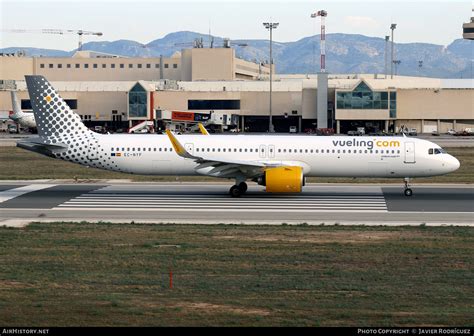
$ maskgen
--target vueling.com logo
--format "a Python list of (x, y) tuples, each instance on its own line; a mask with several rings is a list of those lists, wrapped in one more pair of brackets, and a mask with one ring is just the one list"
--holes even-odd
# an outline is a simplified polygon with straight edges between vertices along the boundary
[(396, 140), (358, 140), (354, 138), (355, 139), (347, 140), (334, 140), (332, 141), (334, 146), (337, 147), (365, 147), (370, 150), (374, 149), (374, 145), (377, 147), (400, 147), (400, 142)]

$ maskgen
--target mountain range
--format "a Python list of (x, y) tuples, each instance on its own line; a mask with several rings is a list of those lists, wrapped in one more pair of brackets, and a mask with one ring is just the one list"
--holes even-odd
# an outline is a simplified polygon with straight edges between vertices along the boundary
[[(473, 78), (474, 42), (470, 40), (457, 39), (447, 46), (424, 43), (395, 43), (395, 60), (400, 60), (399, 64), (395, 66), (397, 74), (402, 75), (447, 78)], [(383, 38), (363, 36), (365, 35), (335, 33), (326, 35), (326, 70), (330, 73), (385, 73), (385, 53), (386, 43)], [(202, 38), (205, 47), (209, 47), (211, 39), (209, 35), (186, 31), (182, 31), (169, 34), (162, 38), (157, 39), (145, 44), (129, 40), (122, 40), (84, 43), (83, 50), (88, 50), (130, 57), (157, 57), (161, 55), (168, 57), (184, 48), (191, 48), (194, 40)], [(319, 71), (320, 35), (306, 37), (294, 42), (273, 42), (273, 57), (277, 73), (284, 74), (308, 74)], [(251, 61), (269, 61), (269, 41), (265, 40), (247, 39), (249, 40), (232, 40), (231, 43), (238, 57)], [(73, 55), (76, 50), (69, 51), (21, 47), (1, 48), (0, 53), (10, 53), (22, 50), (29, 56), (42, 56), (65, 57)], [(224, 42), (222, 37), (212, 37), (214, 47), (222, 47)], [(390, 61), (390, 44), (388, 51)]]

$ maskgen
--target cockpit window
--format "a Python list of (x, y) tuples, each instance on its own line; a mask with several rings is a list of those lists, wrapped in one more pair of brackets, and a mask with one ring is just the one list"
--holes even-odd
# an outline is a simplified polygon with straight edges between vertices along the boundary
[(444, 149), (440, 148), (431, 148), (430, 147), (429, 152), (430, 155), (435, 154), (443, 154), (447, 153)]

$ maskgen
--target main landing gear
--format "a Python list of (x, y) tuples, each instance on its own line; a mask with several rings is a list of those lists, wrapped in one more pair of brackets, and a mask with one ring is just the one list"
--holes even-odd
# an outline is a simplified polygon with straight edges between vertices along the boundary
[(237, 186), (237, 184), (231, 187), (229, 191), (229, 194), (233, 197), (239, 197), (246, 192), (248, 188), (246, 183), (244, 182), (240, 182)]
[(405, 188), (404, 191), (404, 195), (407, 196), (412, 196), (413, 192), (411, 188), (409, 186), (409, 179), (408, 177), (404, 179)]

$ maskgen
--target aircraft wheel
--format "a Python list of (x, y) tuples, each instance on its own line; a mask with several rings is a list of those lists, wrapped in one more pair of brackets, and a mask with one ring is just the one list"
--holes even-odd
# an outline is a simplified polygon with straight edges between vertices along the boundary
[(242, 193), (241, 189), (237, 186), (235, 185), (230, 188), (229, 193), (232, 197), (240, 197)]
[(412, 196), (413, 192), (412, 193), (412, 189), (408, 188), (404, 191), (405, 196)]
[(241, 191), (242, 194), (246, 192), (248, 189), (248, 187), (246, 183), (245, 182), (241, 182), (238, 186), (238, 187)]

